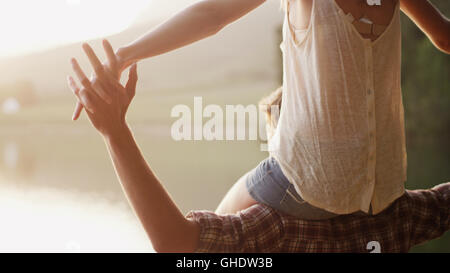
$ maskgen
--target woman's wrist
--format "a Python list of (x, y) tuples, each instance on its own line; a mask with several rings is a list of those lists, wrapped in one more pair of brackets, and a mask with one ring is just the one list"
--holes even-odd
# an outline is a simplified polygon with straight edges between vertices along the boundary
[(120, 70), (120, 72), (124, 71), (126, 69), (134, 63), (138, 61), (133, 55), (133, 51), (127, 46), (123, 46), (125, 47), (121, 47), (116, 51), (116, 55), (118, 59)]

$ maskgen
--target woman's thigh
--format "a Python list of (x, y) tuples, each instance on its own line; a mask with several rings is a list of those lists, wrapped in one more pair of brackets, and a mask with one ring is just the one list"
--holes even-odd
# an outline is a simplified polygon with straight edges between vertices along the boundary
[(252, 198), (249, 194), (246, 187), (246, 182), (247, 178), (250, 173), (249, 171), (237, 181), (231, 188), (227, 193), (221, 202), (215, 212), (222, 215), (227, 214), (232, 214), (247, 208), (257, 203), (257, 201)]

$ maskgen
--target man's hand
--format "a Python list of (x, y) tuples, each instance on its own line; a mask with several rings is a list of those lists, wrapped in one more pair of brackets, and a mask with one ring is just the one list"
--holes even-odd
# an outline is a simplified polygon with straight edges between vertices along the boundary
[[(113, 49), (111, 45), (107, 40), (103, 40), (103, 47), (106, 53), (107, 58), (106, 62), (102, 64), (104, 70), (107, 70), (115, 79), (119, 80), (122, 72), (132, 64), (126, 64), (124, 59), (119, 54), (115, 54)], [(111, 101), (109, 97), (104, 90), (104, 89), (97, 80), (95, 76), (91, 78), (93, 90), (107, 102)], [(72, 117), (73, 120), (77, 120), (79, 117), (84, 106), (80, 103), (77, 104)], [(92, 64), (92, 54), (96, 58), (91, 48), (87, 44), (83, 44), (83, 49), (88, 56)]]
[[(90, 120), (94, 126), (103, 136), (107, 137), (126, 126), (125, 116), (129, 106), (135, 94), (137, 79), (137, 68), (136, 64), (132, 65), (129, 74), (129, 78), (125, 87), (121, 85), (115, 74), (107, 66), (103, 65), (97, 57), (92, 49), (88, 44), (84, 44), (83, 48), (87, 55), (94, 69), (96, 77), (90, 82), (75, 59), (71, 60), (72, 67), (77, 77), (83, 86), (80, 88), (72, 77), (68, 76), (68, 84), (76, 96), (81, 107), (85, 107)], [(108, 53), (107, 47), (105, 47), (108, 57), (108, 61), (110, 65), (115, 65), (110, 61), (114, 59)]]

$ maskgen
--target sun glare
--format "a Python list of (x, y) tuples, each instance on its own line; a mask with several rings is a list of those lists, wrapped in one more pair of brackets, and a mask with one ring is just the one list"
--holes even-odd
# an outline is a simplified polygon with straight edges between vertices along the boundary
[(60, 45), (109, 35), (120, 32), (129, 27), (140, 14), (152, 1), (146, 0), (31, 0), (5, 0), (0, 2), (0, 35), (2, 39), (0, 45), (0, 57), (8, 57), (46, 48)]

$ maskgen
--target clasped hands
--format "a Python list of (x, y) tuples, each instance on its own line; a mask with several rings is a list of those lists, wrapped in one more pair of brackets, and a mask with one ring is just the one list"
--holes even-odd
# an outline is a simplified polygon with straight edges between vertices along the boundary
[(107, 58), (107, 63), (101, 63), (93, 50), (87, 43), (83, 44), (83, 49), (87, 56), (95, 72), (90, 81), (86, 76), (76, 59), (72, 57), (71, 62), (72, 68), (82, 87), (80, 87), (72, 76), (68, 76), (68, 85), (75, 95), (78, 101), (72, 119), (77, 120), (83, 108), (84, 108), (92, 124), (103, 136), (107, 137), (117, 133), (126, 125), (125, 117), (128, 108), (135, 94), (137, 79), (137, 67), (134, 62), (129, 71), (128, 80), (124, 87), (120, 82), (120, 74), (126, 67), (114, 52), (109, 42), (104, 40), (103, 45)]

